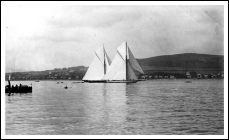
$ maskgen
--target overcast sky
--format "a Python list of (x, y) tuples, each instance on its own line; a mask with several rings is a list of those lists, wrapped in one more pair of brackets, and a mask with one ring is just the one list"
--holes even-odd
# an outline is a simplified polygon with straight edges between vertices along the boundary
[(181, 53), (194, 53), (217, 54), (223, 54), (223, 6), (54, 6), (8, 6), (6, 20), (6, 71), (9, 72), (20, 71), (43, 70), (83, 65), (88, 66), (91, 62), (94, 56), (94, 51), (103, 44), (112, 59), (116, 52), (116, 48), (124, 41), (126, 40), (136, 58), (142, 58)]

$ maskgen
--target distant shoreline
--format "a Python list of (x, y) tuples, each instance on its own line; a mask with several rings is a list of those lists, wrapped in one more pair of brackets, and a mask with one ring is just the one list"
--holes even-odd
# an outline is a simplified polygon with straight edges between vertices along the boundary
[[(161, 79), (165, 79), (173, 75), (175, 79), (185, 79), (188, 72), (191, 76), (191, 78), (197, 78), (197, 75), (201, 75), (202, 79), (209, 78), (218, 78), (223, 77), (224, 71), (224, 56), (222, 55), (199, 54), (193, 53), (182, 53), (184, 54), (166, 55), (153, 57), (141, 59), (137, 59), (147, 78), (148, 77), (153, 77), (148, 79), (153, 79), (158, 76), (158, 79), (163, 78)], [(17, 72), (5, 73), (5, 79), (6, 81), (11, 74), (11, 80), (81, 80), (84, 76), (88, 68), (84, 66), (75, 66), (77, 67), (59, 68), (55, 68), (51, 70), (37, 71)]]
[[(143, 80), (146, 81), (161, 80), (172, 80), (170, 81), (177, 80), (224, 80), (224, 78), (213, 78), (203, 79), (205, 78), (199, 79), (195, 78), (191, 79), (179, 78), (175, 78), (177, 79), (155, 79)], [(70, 81), (83, 81), (81, 80), (38, 80), (40, 81), (53, 81), (57, 82)], [(36, 82), (37, 80), (11, 80), (11, 82), (24, 81), (31, 81)], [(6, 79), (5, 82), (8, 82)]]

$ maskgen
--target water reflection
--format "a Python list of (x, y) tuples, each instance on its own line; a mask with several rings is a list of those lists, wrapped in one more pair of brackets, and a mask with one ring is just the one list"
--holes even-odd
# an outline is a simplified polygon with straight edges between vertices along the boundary
[(108, 83), (110, 84), (104, 83), (100, 83), (96, 84), (96, 83), (92, 85), (88, 85), (93, 88), (87, 88), (88, 84), (85, 84), (86, 88), (85, 89), (86, 91), (84, 92), (86, 97), (83, 99), (86, 99), (86, 106), (85, 110), (88, 120), (86, 121), (90, 124), (93, 124), (94, 128), (91, 129), (92, 131), (88, 133), (95, 134), (103, 133), (108, 134), (116, 134), (115, 130), (120, 127), (125, 122), (126, 112), (126, 84), (122, 83), (118, 84), (119, 88), (117, 90), (117, 86), (116, 84)]

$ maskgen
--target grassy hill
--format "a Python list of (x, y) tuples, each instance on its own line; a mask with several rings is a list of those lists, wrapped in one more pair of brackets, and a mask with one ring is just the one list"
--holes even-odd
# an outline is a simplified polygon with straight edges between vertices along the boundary
[(224, 68), (224, 59), (222, 55), (215, 55), (201, 54), (189, 53), (186, 53), (182, 54), (168, 55), (153, 57), (142, 59), (138, 59), (139, 64), (141, 65), (143, 69), (146, 73), (160, 72), (175, 72), (182, 73), (186, 71), (192, 71), (202, 73), (213, 73), (222, 72)]

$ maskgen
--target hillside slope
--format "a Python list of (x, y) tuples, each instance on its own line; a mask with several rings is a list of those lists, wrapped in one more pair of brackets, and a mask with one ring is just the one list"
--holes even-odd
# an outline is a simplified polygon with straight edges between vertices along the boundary
[(182, 54), (168, 55), (153, 57), (142, 59), (138, 59), (138, 61), (142, 67), (145, 72), (166, 71), (178, 71), (182, 72), (187, 71), (192, 71), (201, 72), (203, 73), (223, 71), (224, 67), (224, 59), (222, 55), (215, 55), (201, 54), (189, 53), (186, 53)]

